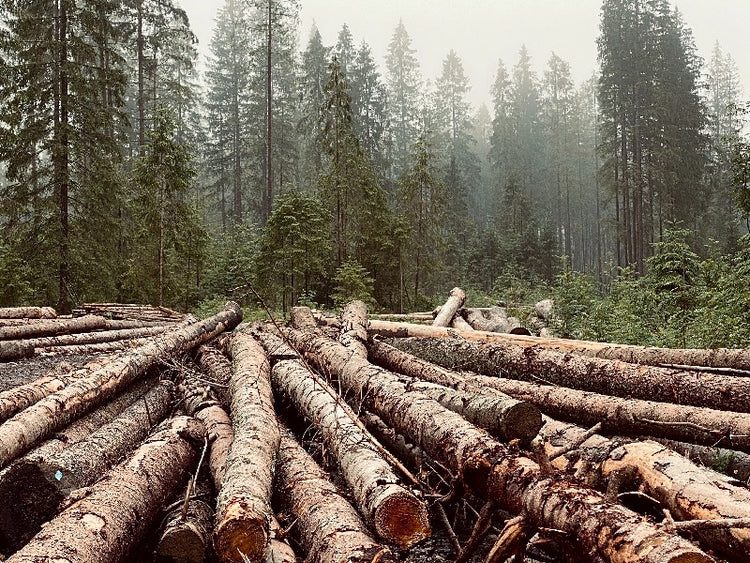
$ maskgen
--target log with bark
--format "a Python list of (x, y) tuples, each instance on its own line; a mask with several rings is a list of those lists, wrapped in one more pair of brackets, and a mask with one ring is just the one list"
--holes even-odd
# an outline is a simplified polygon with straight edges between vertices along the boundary
[(540, 347), (524, 347), (513, 344), (484, 344), (457, 339), (429, 338), (400, 338), (387, 340), (395, 347), (447, 368), (469, 370), (493, 376), (574, 388), (603, 394), (741, 412), (750, 412), (750, 378), (639, 365), (623, 362), (562, 353)]
[(475, 330), (460, 314), (456, 314), (451, 321), (450, 326), (452, 328), (463, 331), (471, 331)]
[(321, 433), (324, 444), (336, 460), (361, 512), (373, 527), (379, 537), (405, 550), (430, 535), (429, 520), (425, 503), (401, 484), (401, 480), (381, 454), (374, 437), (360, 428), (354, 421), (356, 417), (340, 399), (336, 399), (337, 393), (320, 378), (313, 378), (307, 368), (298, 360), (288, 360), (276, 364), (272, 371), (272, 381), (274, 388), (316, 427)]
[[(575, 354), (595, 358), (607, 359), (654, 366), (672, 366), (696, 368), (712, 368), (718, 370), (750, 372), (750, 350), (721, 348), (713, 349), (676, 349), (553, 338), (544, 338), (531, 336), (495, 333), (483, 331), (463, 332), (458, 333), (424, 325), (376, 320), (372, 320), (368, 329), (368, 334), (376, 334), (384, 337), (457, 338), (479, 342), (496, 343), (509, 343), (527, 347), (541, 347), (567, 354)], [(332, 319), (320, 316), (320, 322), (326, 324), (336, 324)]]
[(98, 429), (86, 438), (78, 441), (59, 452), (19, 459), (13, 466), (14, 470), (3, 481), (2, 490), (16, 490), (14, 501), (23, 506), (34, 505), (33, 517), (19, 519), (5, 513), (6, 509), (0, 509), (3, 539), (11, 547), (16, 550), (37, 532), (42, 523), (54, 516), (60, 504), (72, 491), (92, 484), (148, 436), (153, 426), (161, 421), (168, 415), (172, 401), (172, 382), (161, 382), (110, 422)]
[(292, 308), (290, 315), (290, 325), (300, 330), (313, 331), (317, 330), (318, 326), (316, 321), (310, 308), (305, 306), (297, 306)]
[(504, 333), (509, 332), (512, 327), (504, 310), (498, 307), (497, 311), (490, 309), (468, 308), (461, 310), (468, 323), (473, 329), (481, 331)]
[(14, 551), (29, 540), (42, 523), (52, 515), (40, 514), (40, 506), (48, 502), (46, 489), (39, 489), (33, 473), (26, 470), (30, 465), (42, 460), (54, 458), (67, 448), (87, 438), (99, 428), (113, 420), (132, 404), (157, 384), (157, 379), (152, 377), (135, 383), (119, 396), (61, 430), (54, 436), (14, 462), (0, 472), (0, 552)]
[(328, 476), (299, 444), (289, 430), (283, 426), (277, 463), (275, 495), (284, 511), (291, 514), (296, 521), (292, 530), (307, 554), (306, 561), (313, 563), (371, 563), (375, 561), (390, 563), (397, 561), (387, 548), (377, 543), (369, 533), (356, 510), (350, 505), (331, 482)]
[(136, 338), (129, 340), (123, 340), (90, 344), (71, 345), (34, 349), (35, 355), (45, 356), (86, 355), (93, 355), (107, 353), (123, 353), (134, 349), (150, 342), (150, 338)]
[(33, 338), (24, 341), (36, 348), (44, 348), (75, 345), (84, 345), (108, 342), (153, 336), (163, 333), (171, 327), (165, 326), (157, 326), (155, 327), (146, 327), (130, 329), (114, 330), (105, 330), (94, 332), (86, 332), (74, 334)]
[(367, 333), (368, 316), (366, 303), (358, 300), (347, 303), (341, 314), (342, 326), (339, 338), (340, 342), (351, 349), (356, 353), (366, 357), (367, 353), (366, 343), (368, 338)]
[(543, 424), (540, 410), (529, 401), (519, 401), (504, 393), (496, 392), (490, 394), (482, 393), (483, 386), (469, 384), (463, 375), (450, 371), (420, 359), (379, 341), (373, 341), (368, 346), (370, 359), (379, 365), (396, 372), (415, 378), (415, 382), (409, 384), (410, 389), (421, 392), (437, 401), (445, 407), (461, 415), (474, 424), (487, 430), (502, 441), (518, 439), (525, 445), (535, 436)]
[(10, 307), (8, 308), (0, 308), (0, 319), (52, 319), (57, 317), (56, 311), (50, 307)]
[(229, 386), (231, 378), (231, 363), (225, 355), (217, 348), (211, 345), (203, 345), (198, 348), (195, 357), (196, 362), (204, 374), (204, 379), (199, 383), (210, 385), (213, 391), (223, 408), (229, 409), (231, 401), (231, 397), (229, 393)]
[(10, 362), (32, 357), (34, 354), (34, 346), (24, 341), (0, 341), (0, 362)]
[(340, 344), (287, 329), (286, 335), (300, 349), (306, 352), (318, 369), (337, 377), (343, 387), (358, 397), (362, 397), (365, 405), (456, 474), (462, 476), (464, 482), (481, 497), (493, 500), (501, 507), (526, 516), (532, 525), (562, 530), (577, 540), (580, 551), (592, 558), (600, 557), (608, 561), (648, 562), (707, 561), (713, 560), (689, 542), (643, 520), (635, 513), (619, 505), (607, 502), (601, 494), (574, 481), (546, 476), (535, 462), (509, 447), (502, 445), (487, 434), (418, 392), (411, 391), (399, 377), (352, 355)]
[(651, 439), (675, 451), (701, 465), (718, 471), (746, 484), (750, 483), (750, 454), (735, 450), (720, 447), (696, 445), (691, 443), (655, 437), (640, 437), (640, 440)]
[(176, 417), (160, 427), (126, 461), (112, 470), (88, 492), (85, 498), (73, 504), (50, 522), (27, 544), (6, 561), (13, 563), (25, 563), (56, 560), (80, 563), (113, 563), (127, 560), (129, 551), (154, 524), (165, 498), (170, 498), (182, 484), (189, 471), (194, 468), (197, 458), (195, 444), (203, 444), (204, 430), (200, 423), (187, 417)]
[(227, 457), (226, 471), (218, 497), (214, 545), (217, 553), (223, 561), (241, 563), (246, 556), (251, 562), (263, 562), (270, 540), (269, 524), (272, 511), (270, 502), (272, 489), (274, 460), (279, 444), (279, 432), (274, 410), (270, 379), (270, 366), (263, 348), (246, 333), (237, 333), (230, 339), (229, 346), (233, 367), (230, 389), (232, 397), (232, 418), (234, 434), (234, 442)]
[(449, 297), (445, 304), (441, 307), (440, 311), (432, 322), (432, 326), (439, 327), (447, 327), (456, 313), (464, 304), (466, 297), (465, 293), (460, 288), (456, 287), (451, 290)]
[(4, 466), (59, 428), (63, 427), (120, 392), (135, 380), (143, 376), (148, 369), (173, 356), (184, 353), (225, 331), (230, 330), (241, 321), (242, 312), (238, 304), (229, 302), (223, 311), (204, 321), (170, 332), (158, 337), (129, 353), (118, 356), (103, 367), (59, 391), (48, 396), (0, 425), (0, 468)]
[(53, 319), (25, 325), (0, 327), (0, 340), (20, 340), (45, 336), (52, 336), (66, 334), (87, 332), (104, 329), (107, 323), (104, 318), (92, 315), (76, 318)]
[(110, 319), (114, 319), (167, 322), (178, 322), (185, 318), (183, 314), (162, 306), (157, 306), (138, 304), (104, 303), (87, 303), (76, 307), (73, 311), (73, 316), (80, 316), (88, 314), (94, 314)]

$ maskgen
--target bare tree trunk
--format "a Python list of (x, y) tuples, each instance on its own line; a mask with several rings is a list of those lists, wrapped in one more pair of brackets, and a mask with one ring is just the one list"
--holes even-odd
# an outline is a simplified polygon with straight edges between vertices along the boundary
[(106, 478), (93, 487), (89, 495), (72, 505), (51, 521), (24, 547), (6, 561), (17, 563), (45, 561), (52, 555), (62, 560), (78, 563), (112, 563), (126, 560), (130, 550), (153, 524), (158, 516), (163, 500), (172, 496), (197, 461), (194, 445), (203, 441), (204, 429), (200, 423), (186, 417), (177, 417), (162, 426), (137, 450), (123, 463), (108, 473)]
[(691, 544), (645, 521), (641, 517), (621, 506), (611, 504), (593, 490), (577, 483), (546, 476), (534, 461), (499, 443), (487, 434), (418, 392), (410, 391), (407, 384), (394, 375), (350, 354), (340, 344), (287, 329), (286, 333), (296, 346), (306, 352), (318, 368), (337, 377), (343, 387), (363, 399), (365, 405), (456, 474), (462, 475), (465, 483), (479, 495), (497, 502), (499, 506), (526, 515), (533, 526), (560, 529), (577, 538), (581, 550), (589, 557), (601, 557), (609, 561), (648, 562), (709, 561), (713, 560)]
[(231, 386), (234, 441), (227, 457), (225, 474), (217, 502), (217, 513), (214, 543), (216, 551), (223, 561), (241, 563), (244, 555), (252, 562), (263, 562), (270, 540), (269, 521), (273, 512), (270, 504), (273, 475), (274, 460), (279, 444), (279, 431), (274, 410), (270, 379), (270, 366), (262, 347), (247, 334), (239, 333), (232, 337), (229, 346), (233, 364)]
[(439, 313), (433, 321), (432, 326), (439, 327), (447, 327), (458, 310), (464, 303), (466, 298), (465, 294), (461, 289), (456, 287), (451, 290), (449, 298), (442, 307)]
[(0, 467), (4, 466), (57, 429), (64, 426), (123, 390), (129, 384), (142, 376), (150, 368), (162, 360), (176, 354), (184, 353), (223, 332), (231, 329), (241, 321), (242, 311), (236, 303), (229, 302), (223, 311), (206, 320), (169, 333), (164, 336), (116, 358), (100, 369), (42, 400), (18, 414), (0, 426)]
[(386, 548), (376, 542), (370, 535), (355, 509), (342, 497), (327, 475), (297, 442), (289, 430), (283, 427), (277, 462), (276, 494), (283, 509), (298, 520), (292, 530), (307, 553), (306, 561), (313, 563), (370, 563), (376, 561), (391, 563), (397, 561)]
[(52, 319), (19, 326), (8, 326), (0, 327), (0, 340), (19, 340), (44, 336), (51, 336), (65, 334), (87, 332), (104, 329), (106, 325), (106, 320), (101, 316), (88, 316), (65, 319)]
[(291, 360), (277, 363), (272, 370), (272, 382), (275, 388), (290, 400), (296, 409), (312, 422), (322, 434), (324, 443), (336, 459), (346, 481), (353, 493), (357, 505), (380, 537), (405, 549), (410, 547), (430, 535), (429, 521), (425, 505), (409, 491), (399, 484), (401, 480), (374, 446), (374, 438), (360, 429), (345, 411), (344, 407), (333, 398), (338, 394), (322, 381), (313, 379), (308, 371), (299, 361)]
[(549, 384), (591, 391), (607, 395), (653, 400), (739, 412), (750, 412), (750, 378), (693, 372), (681, 370), (638, 365), (617, 361), (566, 354), (538, 347), (525, 347), (512, 344), (483, 344), (461, 340), (401, 338), (389, 341), (396, 347), (448, 368), (456, 367), (494, 376), (503, 376), (530, 382), (543, 381)]

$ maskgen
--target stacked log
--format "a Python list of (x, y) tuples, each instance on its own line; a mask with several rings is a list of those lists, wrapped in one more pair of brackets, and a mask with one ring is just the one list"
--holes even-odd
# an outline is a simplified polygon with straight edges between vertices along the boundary
[(12, 307), (10, 308), (0, 308), (0, 319), (52, 319), (57, 317), (56, 311), (50, 307)]
[(96, 315), (104, 317), (108, 319), (125, 320), (133, 320), (157, 322), (163, 323), (178, 322), (184, 318), (182, 314), (163, 306), (158, 306), (135, 304), (101, 303), (87, 303), (76, 307), (73, 311), (73, 316)]

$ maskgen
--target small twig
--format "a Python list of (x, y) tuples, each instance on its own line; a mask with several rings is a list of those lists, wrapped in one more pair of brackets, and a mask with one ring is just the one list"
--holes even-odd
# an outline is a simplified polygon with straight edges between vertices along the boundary
[(464, 546), (459, 553), (456, 559), (456, 563), (463, 563), (471, 557), (490, 528), (495, 507), (494, 501), (487, 501), (480, 511), (479, 516), (472, 531), (471, 535)]
[(728, 518), (724, 519), (704, 520), (693, 520), (673, 522), (674, 529), (678, 531), (698, 531), (733, 528), (750, 528), (750, 518)]
[(433, 504), (443, 525), (445, 528), (453, 548), (454, 554), (459, 554), (461, 551), (461, 545), (451, 525), (443, 506), (439, 501)]
[(602, 423), (598, 423), (569, 444), (564, 446), (553, 452), (549, 456), (549, 461), (552, 462), (557, 459), (578, 448), (592, 436), (600, 431), (602, 426)]
[(506, 561), (510, 558), (522, 552), (529, 539), (534, 535), (535, 529), (525, 517), (521, 515), (507, 521), (486, 559), (484, 563), (502, 563)]

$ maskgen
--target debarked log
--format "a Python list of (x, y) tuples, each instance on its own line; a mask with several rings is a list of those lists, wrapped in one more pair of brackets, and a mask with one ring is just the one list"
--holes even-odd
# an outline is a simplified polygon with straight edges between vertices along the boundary
[(270, 541), (269, 523), (272, 515), (271, 500), (274, 462), (280, 439), (274, 407), (270, 379), (270, 366), (264, 350), (250, 335), (241, 332), (232, 336), (229, 346), (233, 369), (230, 385), (234, 441), (227, 457), (225, 475), (218, 495), (214, 539), (215, 550), (223, 561), (242, 563), (245, 557), (254, 563), (263, 561)]
[(609, 395), (704, 407), (739, 412), (750, 412), (750, 378), (638, 365), (615, 360), (608, 360), (561, 353), (539, 347), (524, 347), (512, 344), (485, 344), (456, 339), (428, 338), (399, 338), (386, 341), (391, 345), (429, 361), (450, 369), (470, 370), (487, 375), (567, 387)]
[(131, 548), (155, 522), (165, 498), (170, 498), (184, 481), (187, 474), (195, 465), (197, 458), (195, 444), (202, 443), (204, 430), (200, 423), (187, 417), (177, 417), (164, 424), (123, 463), (115, 468), (93, 487), (86, 497), (72, 505), (51, 521), (25, 546), (6, 561), (13, 563), (26, 563), (56, 560), (74, 563), (111, 563), (125, 561)]
[(0, 327), (0, 340), (19, 340), (39, 337), (44, 336), (51, 336), (64, 334), (88, 332), (105, 328), (106, 322), (104, 318), (99, 316), (87, 315), (88, 316), (66, 319), (57, 319), (44, 321), (26, 325)]
[(429, 519), (425, 503), (401, 484), (401, 480), (374, 445), (374, 438), (368, 433), (363, 431), (352, 419), (354, 415), (346, 412), (347, 408), (334, 398), (338, 394), (320, 378), (314, 378), (301, 362), (293, 359), (275, 364), (272, 373), (272, 382), (275, 388), (317, 427), (322, 434), (324, 443), (337, 461), (345, 480), (352, 491), (357, 505), (380, 537), (405, 549), (410, 547), (430, 535)]
[(176, 354), (184, 353), (223, 332), (231, 329), (241, 321), (242, 311), (236, 303), (229, 302), (223, 311), (204, 321), (152, 338), (150, 342), (126, 354), (120, 355), (89, 375), (50, 395), (0, 425), (0, 467), (4, 467), (14, 459), (57, 429), (62, 427), (111, 398), (135, 380), (143, 376), (146, 371), (160, 361)]
[(464, 304), (466, 297), (465, 293), (460, 288), (456, 287), (451, 290), (448, 300), (442, 307), (432, 323), (432, 326), (437, 327), (447, 327), (458, 310)]
[(364, 399), (365, 407), (373, 410), (388, 423), (457, 474), (480, 496), (495, 501), (500, 507), (525, 515), (533, 526), (559, 529), (576, 538), (582, 554), (593, 559), (599, 557), (607, 561), (634, 562), (707, 562), (713, 559), (690, 543), (648, 522), (623, 506), (607, 502), (601, 494), (574, 481), (544, 475), (537, 464), (517, 451), (498, 442), (489, 435), (420, 393), (408, 390), (407, 385), (396, 375), (351, 355), (340, 344), (287, 329), (287, 335), (297, 347), (307, 353), (317, 368), (338, 378), (344, 388)]
[(298, 521), (292, 528), (292, 532), (298, 539), (307, 553), (306, 561), (313, 563), (371, 563), (376, 560), (385, 563), (392, 563), (397, 560), (387, 549), (372, 538), (357, 512), (338, 491), (327, 475), (298, 443), (290, 431), (284, 427), (281, 434), (281, 442), (277, 462), (275, 495), (284, 510), (292, 515)]

